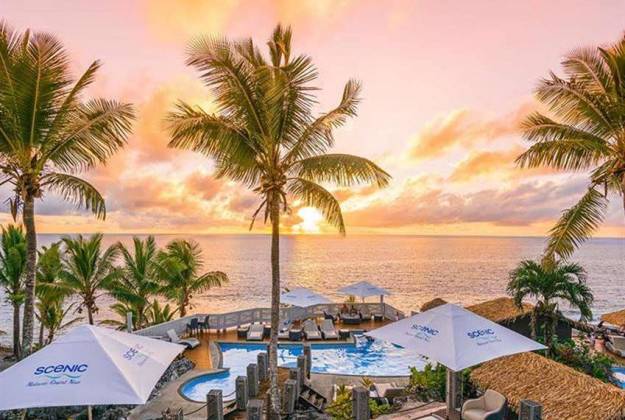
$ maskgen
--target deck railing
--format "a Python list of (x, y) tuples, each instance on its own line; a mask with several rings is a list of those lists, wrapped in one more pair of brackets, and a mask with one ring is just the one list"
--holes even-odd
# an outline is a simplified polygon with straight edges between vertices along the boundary
[[(135, 331), (138, 335), (161, 337), (166, 336), (168, 330), (173, 329), (178, 334), (185, 333), (187, 324), (194, 318), (204, 321), (208, 315), (210, 329), (224, 330), (258, 322), (269, 323), (271, 319), (271, 308), (253, 308), (220, 314), (198, 313)], [(333, 303), (316, 305), (304, 308), (296, 307), (280, 308), (280, 320), (297, 321), (312, 317), (322, 316), (324, 312), (335, 314), (339, 312), (344, 303)], [(352, 305), (361, 311), (365, 306), (371, 314), (381, 314), (385, 319), (396, 320), (404, 317), (404, 313), (386, 303), (356, 303)]]

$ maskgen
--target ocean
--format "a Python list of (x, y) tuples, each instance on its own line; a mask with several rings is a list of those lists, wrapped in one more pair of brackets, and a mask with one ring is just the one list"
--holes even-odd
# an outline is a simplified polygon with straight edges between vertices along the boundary
[[(303, 286), (311, 288), (338, 302), (345, 298), (336, 292), (341, 287), (355, 281), (366, 280), (386, 288), (393, 294), (384, 300), (406, 312), (418, 309), (422, 303), (437, 297), (456, 303), (468, 305), (504, 295), (509, 271), (522, 259), (539, 257), (545, 242), (545, 238), (513, 237), (466, 237), (375, 235), (322, 236), (302, 235), (281, 237), (281, 256), (282, 284), (287, 287)], [(268, 307), (270, 297), (270, 236), (251, 235), (183, 235), (199, 242), (203, 250), (205, 270), (221, 270), (228, 274), (230, 282), (224, 286), (194, 297), (192, 312), (217, 312), (254, 307)], [(582, 264), (588, 272), (588, 281), (595, 295), (594, 316), (625, 307), (625, 239), (602, 239), (589, 240), (575, 255), (573, 260)], [(12, 311), (0, 291), (0, 328), (9, 334), (0, 337), (1, 344), (10, 344)], [(113, 300), (105, 296), (99, 302), (100, 311), (96, 318), (100, 320), (114, 317), (108, 309)], [(132, 235), (105, 235), (104, 241), (107, 246), (120, 241), (127, 244), (132, 242)], [(59, 235), (39, 235), (39, 245), (47, 245), (59, 239)], [(156, 235), (157, 244), (162, 247), (169, 241), (182, 235)], [(574, 318), (576, 313), (563, 306), (563, 311)]]

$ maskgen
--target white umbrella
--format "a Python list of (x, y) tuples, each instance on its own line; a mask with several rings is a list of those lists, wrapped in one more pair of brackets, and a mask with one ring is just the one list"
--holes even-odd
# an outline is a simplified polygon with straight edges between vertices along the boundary
[(306, 307), (321, 304), (333, 303), (329, 299), (322, 295), (307, 288), (302, 287), (283, 292), (280, 296), (280, 303), (301, 307)]
[(372, 284), (366, 281), (361, 281), (356, 283), (346, 286), (338, 290), (341, 293), (347, 295), (355, 296), (363, 298), (373, 296), (386, 296), (391, 294), (385, 289)]
[(121, 404), (145, 404), (154, 386), (174, 358), (184, 350), (183, 346), (141, 336), (89, 325), (83, 325), (77, 327), (35, 353), (0, 373), (0, 411), (5, 410), (38, 407)]
[[(508, 355), (537, 350), (546, 349), (543, 345), (457, 305), (445, 304), (432, 309), (392, 323), (366, 333), (370, 337), (387, 341), (411, 350), (440, 363), (452, 371), (459, 371), (486, 361)], [(454, 408), (450, 404), (448, 399), (448, 408)]]

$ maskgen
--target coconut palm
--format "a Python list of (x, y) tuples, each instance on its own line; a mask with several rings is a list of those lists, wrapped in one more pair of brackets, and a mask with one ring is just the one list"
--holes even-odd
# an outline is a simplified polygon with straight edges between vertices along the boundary
[(44, 331), (47, 327), (49, 334), (49, 339), (55, 335), (51, 328), (56, 329), (61, 325), (52, 321), (58, 319), (59, 312), (57, 307), (62, 308), (66, 298), (72, 294), (72, 290), (63, 283), (63, 268), (61, 256), (61, 244), (57, 242), (48, 247), (44, 246), (38, 253), (36, 280), (37, 284), (36, 293), (37, 297), (36, 310), (36, 316), (39, 320), (40, 324), (39, 337), (39, 346), (44, 345)]
[(562, 261), (555, 261), (548, 265), (532, 260), (523, 260), (509, 275), (509, 282), (506, 289), (520, 308), (524, 299), (529, 298), (537, 301), (531, 314), (531, 330), (532, 338), (537, 338), (537, 321), (540, 317), (544, 317), (543, 333), (545, 344), (549, 349), (553, 341), (559, 310), (559, 302), (565, 302), (571, 307), (580, 311), (582, 320), (592, 319), (591, 307), (593, 300), (593, 295), (590, 288), (586, 283), (586, 273), (582, 266), (575, 263), (566, 263)]
[[(144, 240), (138, 237), (133, 237), (133, 251), (129, 250), (122, 242), (117, 244), (122, 256), (123, 266), (119, 272), (119, 276), (112, 281), (108, 287), (109, 293), (121, 304), (133, 314), (134, 323), (136, 328), (142, 328), (145, 322), (146, 312), (150, 304), (150, 299), (158, 294), (160, 287), (156, 262), (158, 251), (153, 235)], [(126, 319), (125, 312), (122, 319)]]
[(191, 45), (187, 64), (196, 68), (207, 87), (211, 89), (218, 112), (214, 113), (180, 102), (168, 119), (172, 137), (170, 147), (194, 150), (214, 159), (217, 177), (239, 181), (259, 195), (260, 205), (252, 217), (252, 224), (257, 216), (263, 211), (265, 221), (270, 221), (272, 234), (271, 249), (271, 307), (272, 308), (270, 354), (271, 401), (274, 414), (279, 411), (279, 398), (277, 382), (277, 336), (279, 317), (280, 274), (279, 267), (279, 241), (281, 213), (288, 212), (290, 200), (298, 200), (304, 205), (318, 208), (329, 222), (344, 234), (345, 228), (339, 202), (322, 184), (335, 184), (347, 186), (363, 182), (372, 182), (380, 186), (386, 186), (391, 177), (371, 161), (357, 156), (326, 153), (334, 143), (333, 130), (355, 115), (360, 93), (360, 83), (350, 80), (345, 86), (341, 100), (336, 108), (315, 118), (311, 112), (316, 99), (313, 93), (316, 88), (310, 84), (317, 78), (317, 71), (307, 55), (293, 55), (291, 51), (291, 29), (277, 26), (269, 42), (269, 60), (264, 57), (251, 39), (239, 42), (217, 39), (199, 39)]
[(76, 317), (66, 322), (67, 315), (76, 308), (77, 302), (74, 302), (66, 306), (64, 305), (62, 300), (43, 304), (40, 300), (36, 304), (37, 311), (36, 316), (39, 322), (47, 329), (48, 333), (45, 342), (41, 341), (41, 345), (48, 344), (53, 341), (56, 332), (69, 327), (83, 320), (83, 317)]
[(554, 118), (538, 112), (529, 116), (523, 124), (524, 136), (533, 144), (516, 160), (521, 167), (533, 167), (546, 166), (565, 171), (579, 171), (590, 174), (588, 190), (574, 206), (565, 211), (550, 233), (550, 238), (546, 250), (547, 257), (558, 256), (562, 258), (569, 258), (579, 244), (591, 236), (603, 220), (609, 194), (621, 195), (625, 209), (625, 38), (610, 46), (578, 49), (567, 55), (563, 62), (564, 78), (553, 73), (541, 81), (535, 95)]
[(227, 275), (219, 271), (201, 273), (204, 265), (201, 248), (196, 241), (178, 239), (167, 243), (165, 250), (161, 251), (158, 258), (159, 275), (163, 284), (161, 290), (162, 294), (176, 303), (178, 311), (181, 317), (186, 316), (187, 310), (190, 306), (192, 297), (196, 294), (204, 292), (213, 287), (219, 287), (228, 281)]
[(21, 353), (20, 332), (20, 309), (24, 301), (24, 275), (26, 266), (27, 254), (27, 246), (25, 236), (21, 226), (9, 225), (6, 228), (2, 226), (2, 236), (0, 240), (0, 284), (4, 289), (7, 302), (13, 306), (13, 350), (15, 358), (20, 358)]
[(109, 287), (111, 282), (119, 275), (113, 264), (119, 253), (119, 248), (114, 245), (102, 250), (102, 234), (95, 234), (87, 238), (79, 234), (76, 238), (66, 237), (62, 239), (65, 250), (65, 257), (63, 263), (63, 282), (73, 293), (79, 297), (80, 301), (77, 311), (81, 313), (86, 310), (89, 324), (94, 325), (93, 315), (98, 312), (97, 299), (104, 294), (104, 290)]
[(4, 21), (0, 23), (0, 184), (10, 184), (15, 194), (10, 206), (14, 219), (21, 210), (26, 234), (28, 255), (26, 271), (23, 334), (24, 351), (29, 352), (33, 339), (36, 264), (37, 250), (35, 220), (35, 201), (49, 191), (56, 192), (64, 199), (91, 210), (97, 217), (105, 218), (105, 206), (103, 198), (95, 188), (76, 174), (105, 161), (124, 145), (131, 126), (133, 112), (130, 105), (103, 99), (83, 100), (85, 89), (93, 82), (100, 65), (98, 61), (93, 62), (81, 76), (75, 79), (70, 73), (70, 55), (55, 37), (45, 33), (13, 32)]
[(156, 298), (150, 305), (146, 313), (146, 321), (148, 325), (154, 325), (170, 321), (173, 319), (177, 311), (178, 310), (172, 308), (168, 303), (162, 306)]
[[(171, 321), (177, 312), (177, 310), (173, 309), (169, 304), (161, 305), (156, 298), (145, 307), (143, 322), (141, 327), (144, 328), (149, 326)], [(101, 322), (103, 324), (113, 326), (119, 330), (123, 330), (127, 328), (126, 318), (128, 313), (132, 313), (133, 319), (137, 319), (136, 312), (136, 308), (132, 307), (127, 304), (119, 302), (117, 302), (109, 307), (110, 309), (119, 316), (119, 319), (109, 319)]]

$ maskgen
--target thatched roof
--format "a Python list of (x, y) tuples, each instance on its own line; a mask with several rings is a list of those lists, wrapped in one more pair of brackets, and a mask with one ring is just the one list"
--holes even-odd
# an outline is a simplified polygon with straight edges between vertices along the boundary
[(562, 364), (533, 353), (522, 353), (489, 361), (471, 372), (471, 379), (480, 389), (492, 389), (503, 394), (514, 409), (518, 411), (520, 399), (528, 399), (541, 403), (543, 407), (543, 419), (548, 420), (591, 420), (620, 419), (625, 410), (625, 391), (575, 370)]
[(499, 322), (516, 318), (530, 313), (533, 309), (532, 305), (525, 303), (522, 304), (522, 308), (520, 308), (514, 303), (513, 299), (506, 297), (501, 297), (470, 306), (465, 308), (477, 314), (494, 322)]
[(617, 326), (622, 327), (620, 326), (625, 326), (625, 309), (618, 311), (609, 313), (601, 315), (601, 320), (605, 321), (607, 323)]
[(437, 307), (443, 305), (447, 303), (448, 302), (440, 298), (435, 298), (435, 299), (428, 301), (421, 305), (420, 311), (423, 312)]

